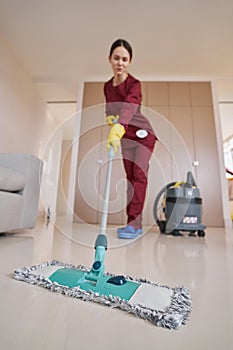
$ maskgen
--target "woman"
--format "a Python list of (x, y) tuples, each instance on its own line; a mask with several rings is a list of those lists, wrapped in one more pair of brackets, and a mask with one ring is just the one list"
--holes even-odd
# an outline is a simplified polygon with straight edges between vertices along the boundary
[(112, 146), (115, 153), (121, 142), (123, 162), (128, 182), (127, 189), (127, 205), (126, 209), (127, 215), (127, 225), (117, 230), (119, 238), (133, 238), (142, 233), (142, 214), (146, 193), (149, 162), (156, 141), (156, 137), (150, 124), (140, 110), (142, 96), (141, 93), (141, 82), (128, 73), (128, 68), (132, 59), (132, 47), (128, 42), (122, 39), (118, 39), (112, 45), (110, 49), (109, 58), (113, 73), (113, 77), (104, 84), (104, 91), (106, 102), (106, 121), (111, 127), (107, 143), (107, 151)]

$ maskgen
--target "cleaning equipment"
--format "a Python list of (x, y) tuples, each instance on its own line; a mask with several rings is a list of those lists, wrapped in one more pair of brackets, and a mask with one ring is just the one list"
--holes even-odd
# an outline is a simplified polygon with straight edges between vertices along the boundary
[(159, 227), (161, 233), (172, 234), (176, 236), (182, 235), (180, 231), (185, 231), (190, 233), (189, 236), (195, 236), (197, 231), (198, 237), (204, 237), (206, 226), (201, 223), (202, 205), (202, 199), (200, 196), (200, 192), (197, 186), (192, 173), (188, 171), (186, 182), (172, 182), (163, 187), (158, 194), (154, 203), (153, 212), (155, 220)]
[(134, 279), (128, 276), (110, 274), (105, 272), (104, 262), (107, 245), (106, 229), (110, 187), (110, 180), (112, 168), (112, 160), (114, 153), (113, 147), (109, 152), (109, 157), (107, 173), (102, 218), (101, 218), (100, 231), (95, 242), (95, 255), (91, 270), (81, 265), (77, 266), (66, 264), (56, 260), (28, 268), (24, 267), (16, 270), (14, 275), (15, 279), (38, 285), (56, 292), (72, 297), (96, 302), (126, 311), (151, 322), (155, 325), (175, 329), (186, 323), (191, 311), (192, 304), (189, 292), (185, 287), (181, 286), (174, 288), (170, 288), (166, 286), (150, 282), (144, 279)]

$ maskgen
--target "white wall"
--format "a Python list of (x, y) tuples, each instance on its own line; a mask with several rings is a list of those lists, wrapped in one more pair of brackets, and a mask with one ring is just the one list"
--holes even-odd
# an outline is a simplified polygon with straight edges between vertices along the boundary
[[(43, 159), (44, 161), (44, 168), (41, 188), (44, 188), (43, 184), (48, 182), (46, 171), (48, 172), (46, 155), (50, 154), (50, 165), (56, 163), (58, 159), (59, 153), (53, 152), (48, 149), (48, 142), (57, 127), (57, 123), (47, 111), (47, 106), (45, 101), (43, 101), (37, 90), (36, 85), (32, 83), (30, 76), (23, 68), (14, 56), (6, 46), (0, 39), (0, 128), (0, 153), (14, 152), (19, 153), (30, 153)], [(59, 150), (62, 139), (58, 138), (57, 143), (52, 145), (53, 149)], [(44, 212), (43, 203), (41, 200), (39, 207), (40, 212)], [(56, 198), (54, 198), (51, 205), (55, 207)], [(47, 197), (47, 187), (42, 195)], [(57, 190), (57, 184), (54, 184), (55, 190)], [(54, 155), (51, 160), (51, 151)], [(59, 173), (59, 169), (55, 171)]]
[(40, 139), (41, 131), (43, 127), (43, 123), (46, 118), (46, 104), (41, 99), (35, 87), (32, 83), (29, 75), (22, 68), (13, 55), (0, 40), (0, 126), (0, 152), (18, 152), (31, 153), (35, 155), (39, 155)]
[(41, 186), (41, 192), (42, 202), (44, 207), (46, 211), (50, 208), (50, 214), (52, 219), (55, 219), (56, 215), (56, 208), (58, 188), (59, 177), (61, 156), (61, 151), (63, 131), (62, 128), (57, 128), (49, 137), (45, 146), (42, 150), (42, 158), (44, 162), (43, 176)]

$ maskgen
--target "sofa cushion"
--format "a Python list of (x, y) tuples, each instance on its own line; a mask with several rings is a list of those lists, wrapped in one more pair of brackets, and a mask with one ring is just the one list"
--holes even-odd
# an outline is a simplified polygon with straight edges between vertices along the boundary
[(0, 166), (0, 190), (4, 191), (13, 192), (19, 191), (23, 189), (25, 185), (26, 181), (25, 176), (22, 174), (18, 172), (6, 167)]

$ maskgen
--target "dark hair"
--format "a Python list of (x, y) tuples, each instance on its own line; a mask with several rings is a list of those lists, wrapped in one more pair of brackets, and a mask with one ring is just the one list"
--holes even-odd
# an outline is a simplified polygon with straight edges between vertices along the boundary
[(122, 46), (128, 51), (130, 58), (130, 62), (132, 59), (133, 51), (131, 46), (126, 40), (122, 39), (117, 39), (112, 45), (110, 49), (110, 51), (109, 56), (111, 57), (114, 50), (118, 47)]

